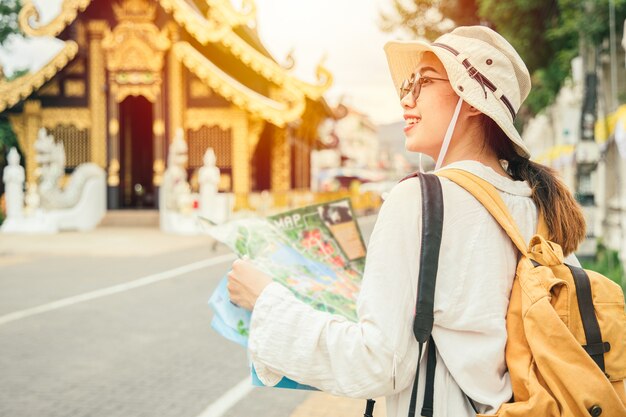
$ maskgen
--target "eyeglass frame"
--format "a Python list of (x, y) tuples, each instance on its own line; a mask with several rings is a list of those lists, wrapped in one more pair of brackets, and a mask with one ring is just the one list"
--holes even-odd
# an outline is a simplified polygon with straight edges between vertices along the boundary
[(417, 78), (416, 75), (417, 73), (413, 73), (410, 79), (405, 79), (402, 83), (400, 87), (400, 99), (402, 100), (410, 93), (412, 94), (413, 100), (417, 100), (421, 92), (422, 85), (428, 82), (433, 81), (451, 81), (448, 79), (438, 78), (436, 77), (424, 76), (420, 74)]

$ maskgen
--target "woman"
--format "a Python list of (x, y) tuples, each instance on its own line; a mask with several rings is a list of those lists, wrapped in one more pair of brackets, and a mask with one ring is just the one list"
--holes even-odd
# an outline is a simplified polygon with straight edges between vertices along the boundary
[[(284, 376), (334, 394), (362, 398), (386, 396), (387, 417), (406, 417), (418, 358), (418, 346), (412, 331), (419, 265), (421, 208), (419, 179), (411, 178), (396, 185), (382, 207), (369, 243), (366, 266), (357, 306), (359, 323), (315, 310), (297, 300), (288, 290), (243, 261), (236, 261), (229, 276), (229, 289), (232, 301), (253, 311), (249, 344), (249, 353), (261, 380), (271, 386)], [(530, 88), (530, 78), (524, 62), (505, 39), (488, 27), (459, 27), (430, 44), (418, 41), (389, 43), (385, 47), (393, 81), (400, 94), (405, 119), (406, 149), (427, 154), (437, 161), (436, 168), (458, 168), (475, 174), (496, 186), (527, 242), (537, 229), (538, 209), (544, 214), (551, 238), (570, 255), (586, 235), (581, 210), (564, 186), (549, 169), (529, 161), (529, 152), (512, 123)], [(513, 397), (505, 360), (505, 318), (517, 260), (517, 250), (498, 224), (477, 200), (451, 181), (441, 179), (444, 199), (444, 222), (436, 291), (433, 337), (438, 349), (434, 388), (434, 417), (475, 416), (469, 397), (481, 413), (492, 413)], [(418, 392), (417, 411), (422, 405), (423, 385)]]

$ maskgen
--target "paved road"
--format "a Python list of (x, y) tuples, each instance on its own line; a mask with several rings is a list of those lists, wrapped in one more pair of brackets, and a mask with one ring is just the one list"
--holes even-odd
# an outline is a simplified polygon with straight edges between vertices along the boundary
[[(211, 254), (210, 238), (166, 236), (155, 230), (102, 228), (87, 234), (68, 233), (44, 237), (0, 235), (0, 417), (146, 416), (199, 417), (212, 405), (224, 399), (224, 394), (249, 376), (245, 350), (223, 339), (210, 329), (211, 314), (205, 302), (233, 260), (224, 247)], [(223, 416), (286, 417), (298, 410), (299, 417), (307, 415), (303, 405), (310, 394), (305, 392), (273, 389), (254, 389), (233, 405)], [(364, 234), (369, 237), (374, 218), (366, 218), (362, 223)], [(49, 303), (66, 300), (65, 304), (54, 306)], [(101, 291), (112, 288), (117, 290), (107, 295)], [(94, 295), (91, 299), (81, 300), (86, 294)], [(143, 285), (132, 288), (127, 286), (134, 283)]]

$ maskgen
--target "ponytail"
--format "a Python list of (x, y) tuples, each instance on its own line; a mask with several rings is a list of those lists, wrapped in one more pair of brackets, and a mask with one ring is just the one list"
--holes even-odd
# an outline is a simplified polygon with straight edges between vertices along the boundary
[(554, 170), (541, 164), (532, 161), (519, 155), (516, 151), (512, 142), (491, 118), (484, 116), (483, 124), (486, 138), (486, 145), (494, 151), (499, 159), (504, 159), (508, 161), (508, 173), (516, 180), (527, 181), (532, 190), (532, 198), (536, 205), (539, 212), (543, 214), (549, 233), (548, 239), (558, 244), (562, 247), (565, 256), (575, 251), (585, 238), (586, 228), (584, 216), (581, 208), (566, 185), (558, 178)]

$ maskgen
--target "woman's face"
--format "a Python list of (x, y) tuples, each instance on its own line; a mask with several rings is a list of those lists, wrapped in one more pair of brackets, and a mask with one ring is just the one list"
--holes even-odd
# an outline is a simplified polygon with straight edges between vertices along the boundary
[[(405, 146), (408, 151), (425, 153), (434, 159), (437, 159), (445, 133), (451, 120), (459, 98), (448, 81), (433, 80), (422, 83), (417, 101), (410, 92), (400, 101), (404, 111), (404, 117), (406, 122), (404, 131), (406, 138)], [(448, 80), (447, 73), (443, 65), (433, 53), (426, 52), (416, 70), (416, 76), (429, 77)]]

